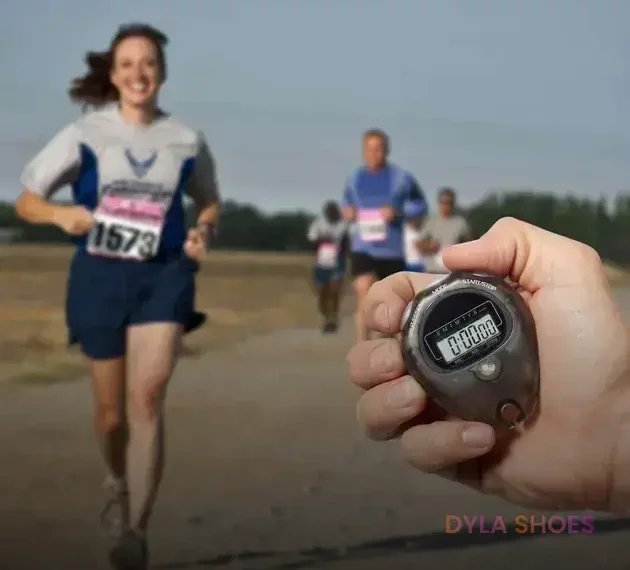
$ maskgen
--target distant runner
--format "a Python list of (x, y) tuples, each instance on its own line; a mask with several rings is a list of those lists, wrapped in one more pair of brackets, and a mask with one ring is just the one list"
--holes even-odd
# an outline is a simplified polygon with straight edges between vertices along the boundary
[(344, 219), (355, 224), (351, 242), (351, 270), (356, 301), (355, 330), (357, 342), (367, 339), (367, 332), (358, 309), (369, 288), (378, 280), (405, 269), (405, 259), (403, 243), (403, 229), (405, 221), (420, 221), (427, 210), (427, 204), (419, 185), (411, 174), (388, 162), (390, 147), (389, 137), (382, 130), (372, 129), (363, 134), (363, 154), (364, 164), (349, 177), (343, 195)]
[(323, 333), (332, 333), (337, 331), (338, 325), (340, 298), (345, 270), (345, 259), (348, 247), (348, 224), (343, 220), (340, 209), (337, 203), (332, 201), (326, 203), (323, 209), (323, 215), (315, 219), (308, 230), (308, 238), (315, 248), (314, 278), (318, 299), (319, 310), (324, 319), (323, 328)]
[(462, 215), (456, 214), (456, 191), (451, 188), (442, 188), (438, 193), (438, 213), (429, 217), (417, 236), (419, 250), (425, 255), (426, 270), (431, 273), (449, 273), (442, 261), (442, 250), (446, 247), (472, 240), (472, 233), (468, 222)]

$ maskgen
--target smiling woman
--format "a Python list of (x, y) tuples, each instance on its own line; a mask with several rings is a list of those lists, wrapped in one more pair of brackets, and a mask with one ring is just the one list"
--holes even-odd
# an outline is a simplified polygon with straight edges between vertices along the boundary
[[(106, 102), (121, 100), (122, 105), (130, 107), (143, 107), (147, 102), (156, 97), (159, 86), (166, 80), (166, 61), (164, 49), (168, 42), (167, 36), (159, 30), (145, 24), (132, 24), (120, 28), (107, 51), (99, 52), (88, 52), (86, 60), (89, 70), (85, 76), (73, 80), (69, 93), (72, 101), (99, 106)], [(134, 68), (137, 61), (143, 73), (138, 74)]]
[[(96, 108), (60, 131), (27, 165), (22, 175), (23, 191), (16, 203), (17, 214), (30, 223), (55, 225), (71, 235), (78, 249), (71, 263), (67, 291), (66, 316), (71, 341), (79, 344), (89, 363), (96, 404), (96, 423), (109, 473), (108, 482), (114, 493), (114, 503), (120, 507), (119, 528), (110, 557), (115, 567), (124, 570), (143, 570), (149, 566), (145, 532), (163, 469), (163, 399), (178, 356), (181, 335), (201, 325), (205, 316), (195, 312), (195, 274), (219, 214), (219, 196), (214, 161), (203, 135), (166, 114), (158, 106), (158, 94), (166, 78), (165, 35), (148, 25), (135, 24), (119, 28), (107, 51), (86, 54), (87, 74), (73, 81), (68, 94), (73, 102)], [(197, 205), (197, 227), (187, 231), (183, 197), (186, 192)], [(52, 204), (49, 199), (66, 184), (72, 185), (74, 205)]]

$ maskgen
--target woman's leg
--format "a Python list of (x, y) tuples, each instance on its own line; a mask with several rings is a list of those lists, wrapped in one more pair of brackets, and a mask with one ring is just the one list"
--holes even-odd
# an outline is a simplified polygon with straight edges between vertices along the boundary
[(128, 329), (127, 360), (127, 414), (129, 429), (129, 442), (127, 450), (127, 478), (130, 508), (130, 527), (142, 535), (146, 529), (162, 475), (164, 460), (164, 431), (163, 405), (167, 384), (173, 372), (179, 351), (182, 329), (180, 325), (173, 323), (150, 323), (133, 326)]
[(116, 480), (125, 480), (125, 462), (127, 442), (127, 428), (125, 418), (125, 357), (105, 360), (90, 360), (90, 366), (95, 408), (95, 426), (97, 435), (101, 444), (102, 451), (110, 476)]
[(128, 524), (128, 506), (126, 482), (126, 458), (128, 434), (125, 413), (125, 357), (104, 360), (90, 360), (90, 368), (94, 398), (95, 414), (95, 428), (101, 447), (102, 452), (108, 471), (106, 485), (113, 494), (113, 501), (109, 503), (103, 514), (109, 516), (109, 507), (116, 504), (120, 507), (119, 519), (107, 521), (112, 525), (112, 533), (119, 534)]

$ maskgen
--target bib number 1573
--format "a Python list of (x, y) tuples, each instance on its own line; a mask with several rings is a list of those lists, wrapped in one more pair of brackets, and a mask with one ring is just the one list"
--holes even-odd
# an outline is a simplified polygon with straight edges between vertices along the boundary
[(157, 252), (159, 233), (152, 228), (143, 228), (138, 225), (121, 223), (120, 221), (97, 217), (96, 223), (89, 236), (88, 249), (90, 253), (112, 257), (143, 260), (153, 257)]

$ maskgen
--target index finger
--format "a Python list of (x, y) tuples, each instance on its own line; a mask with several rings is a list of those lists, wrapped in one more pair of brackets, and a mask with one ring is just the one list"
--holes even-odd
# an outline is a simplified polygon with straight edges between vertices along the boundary
[(375, 283), (368, 292), (361, 306), (361, 310), (366, 326), (374, 331), (390, 335), (400, 333), (403, 314), (406, 308), (418, 293), (436, 281), (447, 276), (442, 275), (407, 272), (399, 272)]

